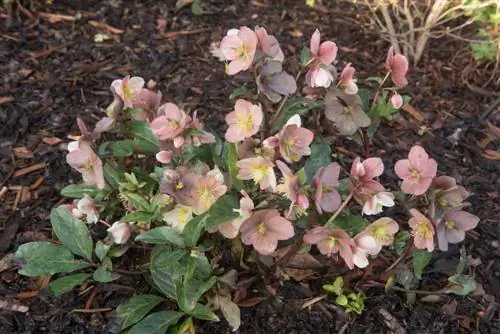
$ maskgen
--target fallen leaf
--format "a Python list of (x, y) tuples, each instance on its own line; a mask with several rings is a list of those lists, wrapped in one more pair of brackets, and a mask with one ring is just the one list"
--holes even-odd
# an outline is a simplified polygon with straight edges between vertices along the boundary
[(61, 141), (62, 143), (62, 139), (61, 139), (57, 137), (43, 137), (42, 140), (45, 144), (51, 145), (51, 146), (59, 144)]
[(423, 302), (432, 303), (436, 303), (441, 301), (444, 299), (441, 296), (437, 295), (429, 295), (422, 297), (420, 300)]
[(489, 150), (485, 150), (483, 154), (482, 154), (486, 159), (493, 160), (500, 160), (500, 153), (499, 151)]
[(500, 127), (498, 127), (492, 124), (490, 121), (486, 120), (486, 127), (488, 131), (488, 133), (492, 135), (495, 139), (500, 140)]
[(425, 118), (422, 112), (418, 110), (414, 107), (407, 103), (406, 103), (402, 106), (402, 110), (408, 113), (420, 123), (424, 122)]
[(15, 99), (13, 96), (3, 96), (5, 97), (0, 97), (0, 105), (10, 103), (16, 100)]
[(254, 298), (250, 298), (237, 303), (238, 306), (241, 307), (252, 307), (258, 304), (267, 299), (269, 298), (267, 297), (252, 297)]
[(23, 146), (24, 147), (17, 147), (13, 148), (14, 154), (17, 158), (30, 158), (33, 156), (31, 151), (27, 149), (27, 148)]

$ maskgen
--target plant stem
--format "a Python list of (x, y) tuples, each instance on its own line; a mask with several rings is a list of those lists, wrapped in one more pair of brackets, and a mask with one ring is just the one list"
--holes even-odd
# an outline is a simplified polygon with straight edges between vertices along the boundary
[(352, 198), (353, 196), (353, 192), (351, 191), (348, 196), (336, 211), (330, 218), (327, 222), (326, 224), (328, 224), (334, 221), (339, 215), (342, 211), (347, 205)]
[[(275, 125), (275, 124), (279, 117), (283, 109), (284, 105), (288, 99), (289, 95), (286, 95), (282, 100), (276, 111), (274, 115), (269, 123), (269, 130), (273, 130), (272, 129)], [(296, 83), (300, 77), (302, 73), (302, 70), (298, 72), (295, 78)]]
[(379, 95), (380, 95), (380, 91), (381, 91), (384, 84), (388, 78), (391, 72), (392, 71), (388, 71), (387, 73), (378, 87), (373, 100), (372, 105), (372, 109), (375, 104), (377, 100)]

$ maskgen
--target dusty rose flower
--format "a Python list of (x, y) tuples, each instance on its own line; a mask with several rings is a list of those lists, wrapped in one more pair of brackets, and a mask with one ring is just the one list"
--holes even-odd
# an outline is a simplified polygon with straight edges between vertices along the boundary
[(163, 220), (170, 226), (180, 232), (182, 232), (185, 226), (193, 217), (193, 211), (191, 207), (179, 204), (177, 204), (173, 209), (163, 214)]
[(264, 146), (259, 139), (249, 138), (241, 143), (238, 148), (238, 158), (243, 159), (257, 156), (261, 156), (271, 161), (275, 161), (275, 149), (270, 147)]
[(119, 244), (124, 244), (127, 242), (131, 235), (131, 229), (129, 223), (124, 223), (117, 221), (109, 228), (106, 230), (110, 233), (114, 243)]
[(306, 76), (306, 81), (310, 87), (329, 87), (334, 79), (332, 72), (333, 72), (330, 65), (334, 62), (337, 54), (337, 47), (335, 43), (331, 41), (320, 43), (320, 33), (317, 29), (313, 34), (310, 41), (310, 50), (313, 57), (310, 61), (310, 68)]
[(333, 212), (340, 206), (341, 198), (339, 194), (335, 188), (338, 184), (338, 180), (340, 172), (340, 166), (336, 163), (330, 163), (329, 165), (319, 168), (313, 179), (313, 184), (315, 188), (315, 202), (317, 211), (321, 214), (323, 211), (328, 212)]
[(341, 135), (351, 136), (361, 127), (367, 127), (371, 125), (371, 120), (363, 110), (363, 103), (361, 99), (358, 95), (350, 95), (336, 88), (329, 90), (325, 97), (325, 116), (334, 123)]
[(353, 264), (359, 268), (363, 268), (367, 267), (369, 263), (368, 259), (368, 255), (375, 255), (379, 253), (376, 251), (377, 245), (376, 240), (371, 236), (367, 234), (360, 234), (353, 238), (355, 244), (352, 248), (353, 256), (352, 255)]
[(119, 80), (114, 80), (111, 85), (111, 89), (113, 93), (120, 97), (123, 102), (125, 108), (133, 108), (133, 101), (136, 95), (140, 92), (143, 87), (145, 83), (144, 79), (140, 77), (133, 77), (127, 76), (123, 79)]
[(391, 96), (390, 101), (392, 106), (396, 109), (398, 109), (402, 107), (404, 102), (402, 96), (396, 92)]
[(263, 118), (263, 113), (260, 105), (255, 105), (248, 101), (242, 99), (238, 99), (235, 104), (235, 110), (232, 112), (226, 115), (225, 119), (229, 127), (226, 132), (225, 137), (228, 142), (234, 143), (239, 142), (254, 135), (259, 131)]
[(173, 153), (172, 151), (164, 150), (163, 150), (159, 152), (155, 155), (157, 161), (163, 164), (168, 164), (170, 163), (172, 159)]
[(470, 195), (465, 188), (457, 185), (456, 181), (453, 177), (445, 176), (435, 177), (431, 185), (431, 189), (434, 191), (436, 198), (436, 203), (441, 207), (455, 207), (461, 205), (465, 199)]
[(301, 120), (299, 115), (293, 115), (288, 121), (280, 133), (278, 134), (279, 150), (282, 157), (287, 163), (298, 162), (304, 156), (310, 155), (310, 145), (314, 138), (314, 133), (306, 128), (301, 127)]
[(403, 181), (401, 187), (402, 191), (409, 194), (418, 195), (424, 194), (430, 186), (437, 172), (437, 164), (434, 159), (430, 159), (427, 153), (421, 146), (416, 145), (411, 148), (407, 159), (397, 161), (395, 165), (395, 172)]
[(338, 253), (344, 260), (347, 266), (351, 269), (354, 267), (353, 258), (353, 252), (352, 250), (355, 245), (354, 241), (349, 236), (345, 231), (340, 228), (331, 228), (324, 226), (319, 226), (308, 231), (303, 238), (304, 242), (308, 244), (315, 244), (319, 250), (321, 254), (331, 256)]
[(260, 156), (257, 157), (249, 158), (237, 161), (236, 165), (239, 169), (238, 171), (237, 178), (241, 180), (252, 180), (260, 185), (261, 190), (269, 189), (273, 192), (276, 188), (276, 176), (274, 170), (273, 171), (274, 164), (265, 158)]
[(187, 204), (193, 208), (193, 212), (198, 215), (207, 211), (217, 200), (219, 198), (227, 192), (227, 186), (220, 179), (206, 175), (204, 176), (188, 173), (182, 180), (191, 179), (185, 182), (191, 185), (191, 191), (187, 198)]
[(268, 209), (257, 211), (248, 219), (244, 222), (240, 229), (241, 233), (242, 242), (247, 245), (253, 245), (253, 246), (257, 252), (263, 255), (270, 255), (276, 250), (279, 240), (286, 240), (292, 238), (294, 235), (294, 229), (292, 223), (286, 219), (280, 216), (279, 210), (274, 209)]
[(189, 198), (194, 187), (194, 183), (196, 180), (196, 174), (186, 172), (180, 168), (175, 169), (177, 170), (169, 169), (164, 170), (162, 179), (160, 183), (160, 192), (168, 195), (172, 196), (178, 204), (189, 206), (190, 204)]
[(258, 39), (256, 33), (247, 27), (241, 27), (235, 35), (235, 30), (230, 30), (227, 36), (222, 39), (220, 46), (220, 50), (226, 60), (229, 60), (230, 62), (227, 68), (227, 73), (230, 75), (234, 75), (241, 71), (247, 70), (252, 64), (257, 46)]
[(389, 192), (382, 191), (369, 196), (365, 201), (362, 211), (364, 215), (375, 215), (380, 213), (383, 211), (383, 207), (390, 207), (394, 206), (394, 195)]
[(242, 191), (243, 196), (240, 201), (239, 217), (227, 222), (221, 224), (216, 227), (222, 235), (227, 238), (233, 239), (237, 236), (244, 221), (251, 217), (252, 213), (254, 209), (254, 203), (245, 191)]
[(100, 189), (105, 188), (106, 184), (104, 178), (103, 165), (101, 160), (92, 149), (89, 143), (85, 141), (78, 142), (78, 148), (71, 151), (67, 154), (66, 159), (67, 163), (73, 168), (82, 174), (84, 183), (90, 185), (96, 185)]
[(306, 210), (309, 206), (309, 200), (307, 196), (306, 191), (299, 181), (297, 176), (293, 173), (287, 165), (279, 160), (275, 162), (283, 175), (284, 179), (284, 183), (277, 186), (277, 190), (285, 194), (287, 198), (292, 202), (287, 213), (285, 217), (290, 218), (291, 216), (294, 205), (298, 205), (301, 209)]
[(340, 82), (343, 87), (344, 87), (344, 91), (346, 94), (353, 95), (357, 94), (358, 90), (358, 88), (355, 82), (354, 78), (355, 68), (351, 66), (351, 63), (350, 63), (346, 65), (346, 66), (343, 70), (340, 75)]
[(203, 130), (204, 126), (202, 122), (198, 119), (197, 114), (195, 110), (191, 118), (191, 122), (188, 124), (187, 128), (196, 130), (187, 135), (183, 136), (179, 136), (174, 139), (174, 146), (178, 148), (186, 144), (192, 144), (195, 146), (199, 146), (202, 144), (209, 144), (215, 142), (215, 137), (210, 133)]
[(96, 123), (94, 130), (95, 133), (101, 133), (108, 132), (113, 128), (116, 123), (116, 119), (108, 117), (104, 117)]
[(156, 118), (150, 123), (150, 127), (153, 133), (157, 136), (159, 140), (163, 140), (174, 139), (181, 136), (182, 132), (184, 131), (189, 120), (189, 118), (184, 111), (178, 108), (175, 104), (171, 103), (166, 103), (160, 107), (160, 113), (163, 113), (163, 115)]
[(297, 89), (297, 85), (294, 77), (286, 72), (282, 70), (282, 63), (275, 60), (266, 60), (262, 65), (258, 67), (258, 76), (256, 81), (259, 92), (263, 93), (269, 100), (276, 103), (280, 101), (283, 96), (292, 95)]
[(411, 209), (410, 212), (412, 216), (409, 221), (409, 225), (412, 230), (412, 234), (414, 238), (414, 244), (416, 248), (421, 249), (426, 249), (431, 253), (434, 249), (434, 239), (433, 237), (435, 232), (432, 224), (428, 218), (427, 218), (416, 209)]
[(142, 109), (143, 112), (134, 115), (133, 118), (136, 120), (151, 120), (155, 115), (160, 106), (162, 96), (161, 92), (156, 93), (148, 89), (141, 89), (138, 94), (134, 97), (133, 102), (133, 107)]
[(263, 54), (272, 59), (280, 62), (284, 62), (284, 55), (281, 49), (278, 41), (275, 36), (268, 34), (265, 28), (261, 27), (256, 27), (255, 30), (258, 40), (258, 48)]
[(307, 72), (305, 80), (309, 87), (315, 88), (316, 87), (322, 87), (326, 88), (330, 87), (334, 80), (334, 74), (330, 67), (326, 66), (319, 65), (312, 68)]
[(79, 200), (78, 201), (76, 207), (79, 212), (85, 215), (86, 221), (89, 224), (94, 224), (98, 222), (99, 220), (99, 214), (94, 204), (94, 202), (92, 198), (87, 194), (85, 194), (83, 198)]
[(69, 204), (63, 204), (59, 206), (65, 208), (76, 218), (81, 220), (85, 218), (85, 215), (77, 209), (78, 200), (74, 200), (73, 203)]
[[(358, 156), (353, 162), (350, 173), (349, 184), (349, 189), (353, 194), (355, 199), (360, 205), (364, 206), (366, 202), (370, 201), (375, 194), (386, 191), (385, 189), (379, 182), (374, 179), (382, 174), (384, 170), (384, 166), (382, 160), (374, 157), (366, 159), (363, 162)], [(379, 198), (374, 198), (376, 204), (378, 199)]]
[(454, 244), (462, 242), (464, 240), (466, 231), (474, 229), (479, 224), (479, 218), (465, 211), (461, 210), (461, 207), (457, 207), (449, 210), (443, 216), (436, 224), (436, 232), (438, 240), (438, 246), (441, 251), (448, 251), (448, 243)]
[(391, 46), (388, 51), (385, 65), (387, 69), (391, 71), (391, 78), (394, 84), (399, 88), (405, 87), (408, 83), (406, 76), (409, 66), (408, 61), (404, 55), (399, 54), (395, 54), (393, 47)]
[(379, 253), (383, 246), (389, 246), (393, 244), (395, 234), (399, 231), (399, 227), (398, 223), (394, 220), (390, 218), (386, 217), (382, 217), (373, 222), (366, 227), (359, 235), (368, 235), (374, 238), (375, 242), (375, 246), (371, 248), (369, 254), (374, 255)]
[(320, 63), (325, 65), (329, 65), (334, 62), (337, 55), (337, 47), (335, 43), (331, 41), (327, 41), (320, 44), (320, 33), (317, 28), (311, 37), (310, 42), (310, 49), (311, 53), (315, 59), (317, 59)]
[(118, 116), (122, 111), (124, 107), (124, 104), (122, 98), (115, 93), (113, 87), (111, 89), (113, 93), (114, 98), (112, 102), (106, 109), (106, 113), (109, 118), (116, 119)]

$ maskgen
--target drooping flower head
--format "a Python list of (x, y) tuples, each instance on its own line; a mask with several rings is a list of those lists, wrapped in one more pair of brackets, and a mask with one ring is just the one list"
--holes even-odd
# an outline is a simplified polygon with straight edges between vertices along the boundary
[(268, 34), (265, 28), (261, 27), (256, 27), (255, 30), (258, 40), (258, 50), (262, 52), (266, 56), (272, 59), (280, 62), (284, 62), (284, 56), (283, 52), (280, 47), (279, 43), (275, 36)]
[(155, 155), (157, 161), (163, 164), (168, 164), (170, 163), (172, 159), (173, 153), (172, 151), (164, 150), (163, 150), (159, 152)]
[(411, 209), (410, 213), (412, 216), (409, 221), (409, 225), (412, 230), (412, 234), (414, 238), (414, 244), (416, 248), (421, 249), (426, 249), (431, 253), (434, 249), (434, 237), (435, 231), (433, 225), (428, 218), (415, 209)]
[(439, 176), (434, 179), (431, 185), (431, 189), (434, 191), (437, 205), (443, 208), (447, 208), (456, 207), (462, 204), (469, 194), (465, 188), (457, 185), (456, 181), (453, 177), (447, 176)]
[(255, 105), (248, 101), (242, 99), (238, 99), (235, 104), (235, 110), (232, 112), (226, 115), (225, 119), (229, 127), (226, 132), (225, 137), (228, 142), (234, 143), (239, 142), (254, 135), (259, 131), (263, 118), (263, 113), (261, 108), (259, 105)]
[(185, 129), (188, 122), (189, 118), (184, 111), (178, 108), (175, 104), (171, 103), (166, 103), (160, 107), (159, 112), (163, 115), (156, 118), (150, 123), (150, 127), (152, 131), (156, 136), (159, 140), (163, 140), (174, 139), (180, 136)]
[(182, 232), (185, 226), (193, 217), (193, 211), (191, 207), (179, 204), (177, 204), (173, 209), (163, 214), (163, 220), (167, 223), (173, 228), (180, 232)]
[(396, 92), (391, 96), (390, 101), (392, 106), (396, 109), (402, 108), (404, 101), (401, 95)]
[(388, 51), (385, 65), (387, 69), (391, 71), (391, 78), (394, 84), (399, 88), (404, 88), (408, 83), (406, 76), (409, 66), (408, 61), (404, 55), (398, 54), (395, 53), (393, 47), (391, 46)]
[[(374, 197), (376, 194), (385, 192), (385, 188), (378, 181), (373, 179), (383, 174), (384, 168), (383, 161), (379, 158), (373, 157), (366, 159), (363, 162), (358, 156), (353, 162), (350, 173), (349, 184), (349, 189), (353, 194), (355, 199), (360, 205), (365, 206), (375, 205), (375, 208), (379, 209), (376, 204), (380, 204), (380, 200), (387, 200), (386, 196)], [(389, 205), (389, 200), (384, 202)], [(369, 204), (365, 204), (370, 201), (372, 201)], [(370, 210), (367, 206), (367, 212)]]
[(220, 46), (220, 50), (226, 60), (230, 61), (226, 72), (230, 75), (234, 75), (241, 71), (247, 70), (252, 64), (257, 46), (258, 39), (256, 33), (247, 27), (242, 27), (238, 30), (232, 28), (222, 40)]
[(111, 89), (113, 93), (120, 97), (122, 101), (125, 108), (133, 108), (133, 101), (136, 96), (141, 90), (144, 86), (145, 82), (143, 78), (139, 77), (133, 77), (127, 76), (123, 79), (114, 80), (111, 85)]
[(358, 90), (358, 88), (354, 79), (355, 69), (355, 68), (351, 66), (351, 62), (345, 66), (339, 77), (341, 85), (344, 87), (344, 91), (346, 94), (353, 95), (357, 94)]
[(379, 253), (383, 246), (391, 246), (394, 240), (394, 235), (398, 232), (399, 228), (398, 223), (394, 220), (390, 218), (386, 217), (382, 217), (373, 222), (366, 227), (359, 235), (368, 235), (374, 238), (376, 244), (375, 247), (371, 248), (371, 252), (370, 254), (374, 255)]
[(352, 248), (353, 255), (352, 257), (354, 265), (359, 268), (363, 268), (367, 267), (369, 263), (368, 259), (368, 255), (375, 255), (379, 252), (376, 251), (377, 247), (376, 240), (371, 236), (367, 234), (362, 233), (354, 237), (354, 242), (355, 244)]
[(341, 198), (338, 192), (335, 188), (338, 184), (338, 180), (340, 173), (340, 166), (336, 163), (332, 163), (324, 167), (321, 167), (316, 173), (313, 179), (313, 184), (315, 188), (315, 202), (317, 211), (321, 214), (323, 211), (328, 212), (333, 212), (340, 206)]
[(143, 121), (148, 120), (152, 120), (160, 106), (162, 96), (161, 92), (156, 93), (148, 89), (143, 88), (135, 96), (133, 100), (133, 107), (142, 109), (143, 111), (132, 116), (136, 120), (141, 120)]
[(74, 149), (67, 154), (66, 159), (67, 163), (73, 168), (82, 174), (84, 183), (90, 185), (96, 185), (99, 189), (103, 189), (106, 185), (104, 178), (103, 164), (101, 160), (92, 149), (89, 143), (85, 141), (78, 142), (78, 148)]
[(294, 115), (287, 122), (282, 130), (278, 135), (279, 150), (282, 157), (287, 163), (298, 162), (304, 156), (308, 156), (311, 152), (309, 147), (314, 138), (314, 133), (306, 128), (301, 127), (301, 120), (299, 115)]
[(276, 250), (279, 240), (286, 240), (292, 238), (294, 235), (294, 229), (292, 223), (286, 219), (280, 216), (279, 210), (274, 209), (257, 210), (249, 219), (245, 220), (240, 229), (241, 233), (242, 242), (247, 245), (253, 245), (256, 251), (263, 255), (270, 255)]
[(276, 188), (276, 177), (275, 173), (273, 169), (274, 165), (272, 162), (265, 158), (260, 156), (255, 157), (243, 159), (244, 160), (238, 160), (236, 164), (239, 170), (238, 171), (237, 178), (241, 180), (252, 180), (260, 185), (261, 190), (269, 189), (273, 192)]
[(383, 192), (379, 192), (372, 194), (367, 194), (362, 210), (363, 214), (368, 215), (376, 215), (382, 212), (384, 207), (391, 207), (395, 205), (394, 200), (394, 195), (390, 192), (381, 191)]
[(215, 137), (211, 133), (204, 131), (204, 126), (203, 122), (201, 122), (197, 116), (197, 111), (194, 111), (191, 118), (189, 123), (186, 128), (188, 129), (192, 129), (196, 130), (184, 136), (179, 136), (174, 139), (174, 147), (180, 147), (186, 144), (192, 144), (195, 146), (199, 146), (202, 144), (209, 144), (215, 142)]
[(321, 43), (321, 38), (320, 33), (317, 28), (311, 37), (310, 42), (310, 49), (311, 53), (315, 60), (324, 65), (328, 65), (332, 64), (335, 60), (337, 55), (337, 51), (338, 49), (335, 43), (331, 41), (328, 41)]
[(295, 205), (298, 205), (301, 209), (306, 210), (309, 206), (309, 200), (307, 196), (306, 191), (303, 186), (299, 181), (298, 177), (294, 174), (286, 164), (279, 160), (275, 162), (283, 175), (284, 179), (284, 183), (279, 185), (277, 188), (278, 191), (284, 193), (291, 202), (289, 210), (285, 216), (287, 218), (291, 217), (292, 211)]
[(89, 224), (94, 224), (98, 222), (99, 220), (99, 214), (95, 206), (93, 199), (87, 194), (85, 194), (84, 197), (79, 200), (78, 201), (76, 207), (79, 212), (85, 215), (86, 221)]
[(129, 223), (125, 223), (117, 221), (110, 227), (106, 231), (110, 233), (114, 243), (119, 244), (124, 244), (127, 242), (131, 235), (131, 229)]
[(331, 41), (320, 43), (320, 33), (317, 29), (313, 34), (310, 41), (310, 50), (313, 57), (309, 62), (310, 68), (306, 76), (306, 81), (310, 87), (329, 87), (334, 80), (332, 72), (335, 71), (331, 65), (334, 62), (337, 55), (337, 47), (335, 43)]
[(309, 87), (314, 88), (318, 87), (322, 87), (326, 88), (330, 87), (335, 79), (334, 75), (336, 74), (335, 70), (332, 65), (328, 66), (322, 65), (320, 64), (315, 67), (311, 68), (306, 74), (305, 80)]
[(465, 211), (461, 210), (461, 206), (456, 208), (453, 208), (447, 211), (443, 216), (436, 224), (436, 232), (438, 240), (438, 246), (441, 251), (448, 251), (448, 243), (455, 244), (464, 241), (466, 231), (474, 229), (479, 222), (479, 218)]
[(354, 134), (361, 127), (367, 127), (371, 125), (371, 120), (367, 114), (363, 110), (363, 103), (361, 99), (358, 95), (350, 95), (343, 91), (336, 88), (329, 90), (325, 97), (325, 116), (334, 123), (341, 135), (350, 136)]
[(430, 159), (427, 153), (421, 146), (416, 145), (411, 148), (408, 159), (398, 160), (395, 165), (395, 171), (398, 177), (404, 180), (403, 181), (401, 187), (402, 191), (409, 194), (418, 195), (424, 194), (430, 186), (437, 172), (437, 164), (434, 159)]
[(353, 258), (353, 248), (356, 244), (354, 242), (345, 231), (340, 228), (331, 228), (324, 226), (319, 226), (308, 231), (303, 238), (304, 242), (308, 244), (315, 244), (322, 255), (332, 256), (338, 253), (344, 260), (347, 266), (351, 269), (354, 267)]
[(242, 190), (241, 192), (243, 196), (240, 200), (240, 209), (238, 210), (239, 216), (232, 220), (221, 224), (217, 226), (217, 228), (221, 234), (225, 237), (230, 239), (234, 239), (238, 234), (240, 230), (241, 226), (244, 222), (246, 220), (252, 216), (254, 208), (254, 204), (253, 202), (246, 192)]

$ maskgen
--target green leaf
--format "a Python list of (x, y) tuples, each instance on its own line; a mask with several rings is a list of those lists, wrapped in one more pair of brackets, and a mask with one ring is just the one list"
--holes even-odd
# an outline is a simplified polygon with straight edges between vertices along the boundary
[(452, 293), (457, 295), (464, 296), (468, 295), (472, 293), (476, 290), (476, 282), (473, 276), (460, 274), (449, 277), (448, 280), (452, 285), (442, 292), (448, 293)]
[(113, 142), (104, 143), (101, 145), (107, 144), (107, 149), (111, 150), (111, 154), (116, 157), (127, 157), (133, 155), (134, 151), (134, 141), (129, 139), (125, 139), (127, 140), (111, 141)]
[(111, 247), (111, 246), (104, 244), (101, 240), (97, 241), (95, 249), (95, 253), (97, 257), (100, 261), (104, 261), (103, 260), (107, 254)]
[(305, 47), (302, 48), (300, 55), (300, 62), (302, 66), (306, 66), (309, 61), (311, 54), (309, 48)]
[(183, 276), (186, 270), (186, 264), (180, 261), (188, 254), (185, 250), (169, 251), (162, 247), (155, 247), (151, 256), (151, 264), (150, 268), (152, 280), (160, 290), (163, 293), (167, 296), (175, 300), (177, 299), (176, 294), (176, 284)]
[(72, 215), (67, 208), (59, 206), (51, 211), (51, 222), (53, 231), (66, 247), (75, 254), (91, 260), (92, 258), (93, 242), (90, 233), (86, 224)]
[(234, 210), (239, 208), (239, 201), (237, 197), (233, 195), (229, 194), (225, 194), (216, 201), (212, 206), (209, 211), (209, 215), (206, 221), (206, 228), (209, 229), (238, 217), (239, 213)]
[(49, 242), (41, 241), (39, 242), (32, 242), (21, 245), (15, 253), (15, 258), (19, 259), (25, 263), (19, 271), (20, 275), (31, 276), (49, 276), (58, 273), (67, 273), (91, 266), (88, 263), (74, 259), (73, 254), (66, 247), (59, 245), (55, 245)]
[(201, 0), (194, 0), (192, 3), (191, 8), (191, 12), (192, 10), (193, 15), (201, 15), (203, 14), (203, 10), (201, 6)]
[(197, 216), (189, 221), (185, 226), (182, 233), (186, 246), (190, 247), (194, 247), (198, 241), (204, 229), (209, 215), (207, 213)]
[(139, 211), (136, 211), (128, 213), (120, 219), (120, 222), (150, 222), (158, 218), (156, 214), (152, 213), (145, 212)]
[(330, 223), (326, 226), (333, 228), (337, 227), (341, 228), (346, 231), (349, 235), (354, 236), (361, 232), (365, 228), (365, 223), (363, 217), (358, 215), (347, 215), (341, 216), (336, 218), (333, 222)]
[(55, 280), (50, 283), (48, 287), (52, 291), (55, 296), (59, 296), (65, 293), (69, 292), (79, 285), (81, 285), (92, 275), (84, 273), (76, 274), (62, 277)]
[(164, 300), (164, 298), (155, 295), (147, 294), (142, 295), (137, 295), (131, 298), (128, 302), (124, 304), (120, 304), (116, 310), (118, 316), (124, 319), (122, 326), (122, 330), (130, 326), (135, 324), (145, 317), (150, 311)]
[(348, 300), (346, 296), (343, 294), (340, 295), (339, 294), (335, 300), (335, 303), (341, 306), (346, 306), (348, 304)]
[(190, 162), (194, 160), (199, 160), (211, 164), (212, 162), (211, 150), (209, 148), (207, 144), (203, 144), (199, 146), (188, 144), (190, 145), (183, 145), (181, 149), (182, 156), (185, 163)]
[(197, 304), (194, 308), (189, 314), (199, 319), (211, 321), (215, 321), (217, 322), (221, 320), (217, 317), (217, 316), (208, 306), (201, 304)]
[(413, 268), (415, 276), (419, 279), (423, 278), (422, 277), (423, 272), (425, 268), (429, 263), (432, 257), (432, 253), (428, 252), (424, 250), (414, 250), (413, 253)]
[(245, 86), (247, 85), (243, 85), (232, 90), (232, 92), (229, 97), (231, 100), (239, 98), (248, 98), (253, 99), (253, 95), (251, 91)]
[(182, 248), (185, 246), (182, 234), (175, 229), (164, 226), (159, 226), (161, 227), (154, 228), (146, 232), (139, 234), (135, 239), (135, 241), (141, 241), (145, 243), (156, 244), (171, 244)]
[(238, 170), (237, 166), (236, 165), (238, 158), (236, 144), (227, 142), (226, 144), (227, 150), (227, 157), (228, 171), (230, 179), (234, 188), (235, 188), (239, 191), (242, 189), (244, 189), (244, 185), (242, 181), (237, 178)]
[(165, 334), (169, 327), (177, 323), (177, 322), (184, 314), (184, 313), (173, 311), (162, 311), (151, 314), (147, 316), (129, 330), (128, 334)]
[(131, 203), (137, 210), (144, 211), (148, 212), (150, 210), (150, 206), (148, 200), (145, 199), (142, 195), (135, 193), (123, 191), (122, 190), (121, 195), (131, 202)]
[(94, 186), (83, 184), (78, 184), (76, 185), (69, 185), (62, 189), (61, 191), (61, 195), (65, 197), (76, 198), (83, 198), (85, 194), (87, 194), (92, 197), (94, 198), (95, 196), (101, 192), (101, 190)]
[(157, 153), (159, 150), (157, 139), (146, 121), (131, 120), (129, 124), (129, 130), (136, 138), (141, 139), (148, 143), (150, 147), (155, 148)]
[(105, 258), (102, 262), (101, 266), (97, 268), (93, 275), (93, 279), (98, 282), (107, 283), (117, 279), (121, 277), (121, 275), (112, 272), (112, 263), (110, 259), (109, 258)]
[(123, 181), (121, 173), (115, 168), (108, 163), (105, 163), (103, 168), (104, 172), (104, 176), (106, 181), (112, 188), (117, 189), (119, 188), (119, 183)]
[(322, 139), (317, 137), (315, 141), (311, 144), (311, 153), (304, 166), (306, 177), (308, 184), (311, 184), (314, 176), (318, 169), (327, 165), (331, 162), (331, 149), (329, 144)]
[(404, 251), (406, 243), (410, 238), (411, 236), (410, 232), (406, 231), (407, 230), (402, 230), (395, 235), (394, 241), (391, 247), (395, 250), (398, 255), (401, 255)]
[(186, 312), (190, 312), (196, 307), (197, 303), (203, 294), (213, 287), (217, 280), (216, 277), (212, 277), (206, 281), (201, 281), (196, 279), (192, 279), (186, 278), (183, 283), (177, 281), (176, 291), (177, 289), (177, 299), (179, 306), (182, 310)]
[(323, 102), (317, 100), (306, 98), (299, 98), (294, 100), (288, 101), (284, 104), (283, 109), (279, 116), (277, 121), (272, 130), (273, 133), (281, 130), (289, 119), (296, 114), (302, 116), (308, 113), (309, 111), (323, 106)]

